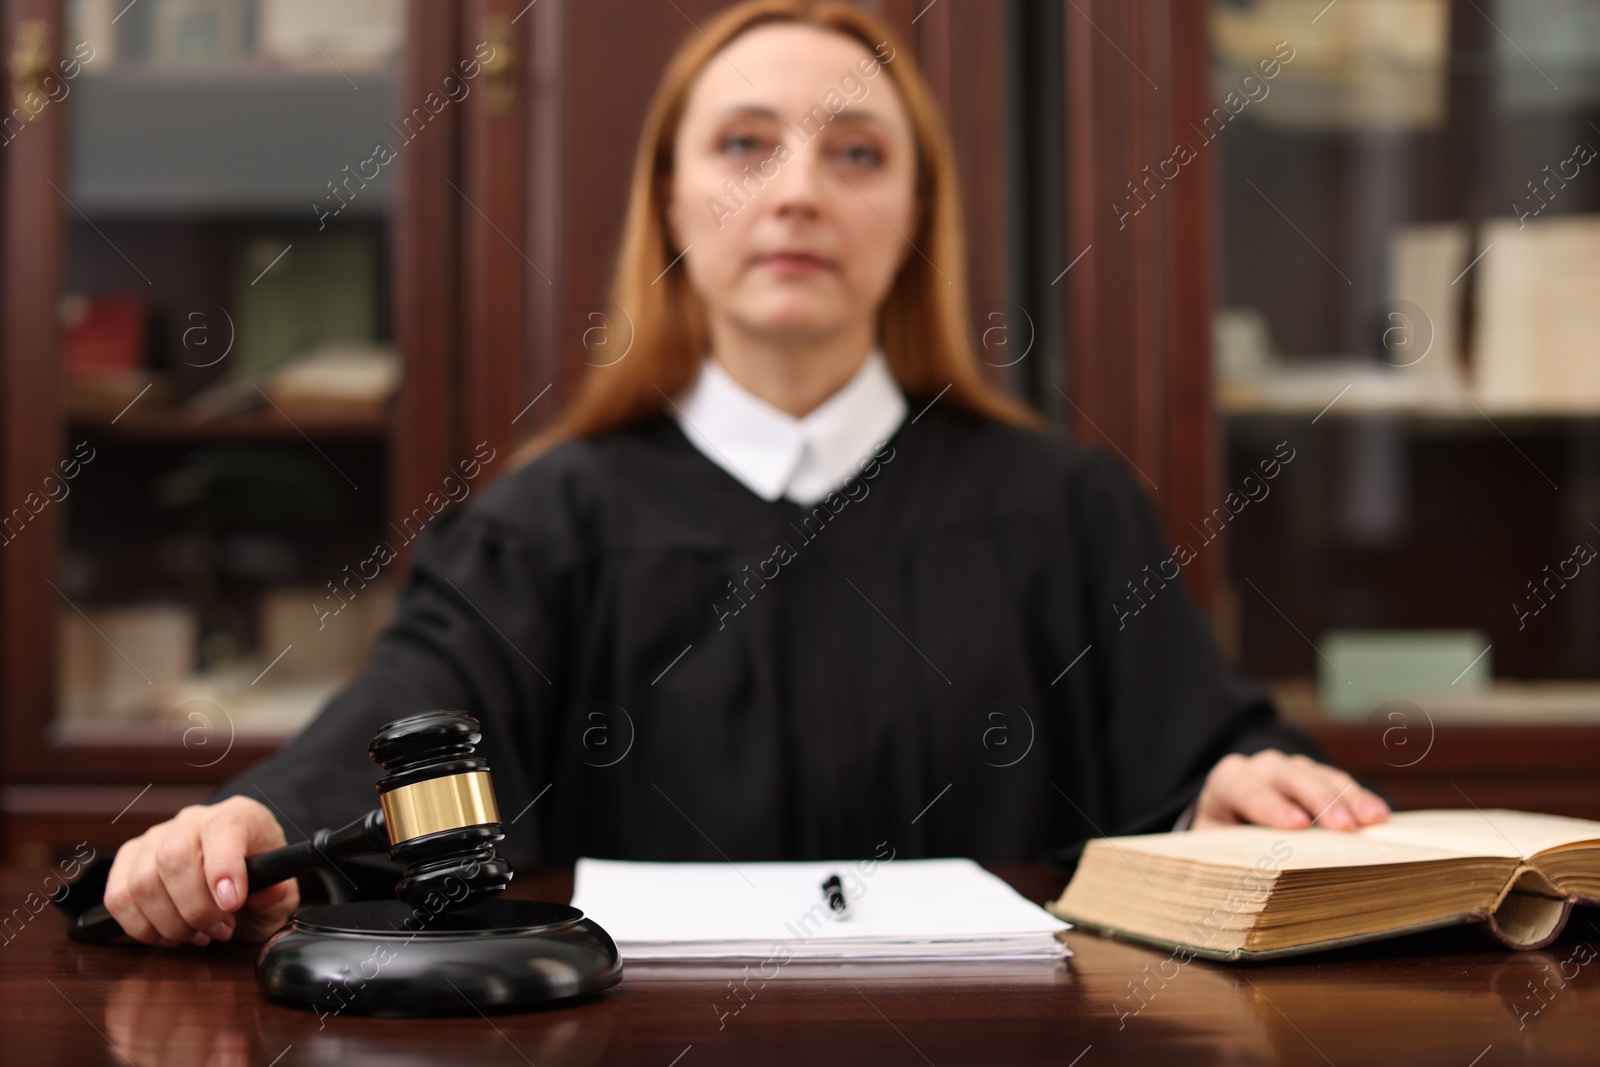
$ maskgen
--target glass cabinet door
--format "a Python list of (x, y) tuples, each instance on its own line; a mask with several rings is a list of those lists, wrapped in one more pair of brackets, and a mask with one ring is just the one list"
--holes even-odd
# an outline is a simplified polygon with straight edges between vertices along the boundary
[(372, 560), (373, 546), (386, 540), (392, 400), (400, 375), (391, 326), (389, 267), (396, 155), (406, 149), (395, 96), (406, 6), (390, 0), (71, 0), (59, 48), (68, 125), (64, 181), (57, 183), (66, 222), (59, 320), (63, 459), (57, 479), (63, 529), (55, 574), (55, 732), (88, 743), (175, 738), (202, 765), (238, 737), (290, 735), (359, 667), (392, 606), (394, 574)]
[(1571, 0), (1217, 0), (1211, 7), (1212, 98), (1219, 104), (1196, 134), (1196, 150), (1216, 153), (1219, 253), (1215, 331), (1216, 396), (1227, 437), (1227, 484), (1241, 504), (1217, 516), (1230, 532), (1233, 611), (1230, 638), (1246, 668), (1277, 681), (1283, 705), (1297, 714), (1358, 719), (1421, 710), (1434, 720), (1600, 722), (1600, 169), (1600, 4)]

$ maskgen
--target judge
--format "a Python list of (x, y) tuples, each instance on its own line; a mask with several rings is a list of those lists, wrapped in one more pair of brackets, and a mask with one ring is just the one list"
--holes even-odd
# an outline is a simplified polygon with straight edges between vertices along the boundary
[(987, 860), (1033, 860), (1093, 836), (1245, 822), (1347, 829), (1386, 818), (1387, 806), (1340, 771), (1312, 760), (1310, 742), (1278, 720), (1263, 688), (1230, 670), (1181, 578), (1152, 581), (1145, 567), (1171, 554), (1152, 503), (1120, 460), (1045, 431), (1036, 415), (983, 383), (968, 339), (956, 166), (929, 91), (912, 57), (880, 22), (853, 5), (777, 0), (739, 5), (688, 38), (667, 69), (640, 137), (612, 296), (624, 350), (588, 349), (595, 368), (563, 419), (490, 488), (434, 520), (417, 542), (397, 612), (364, 670), (280, 753), (118, 851), (105, 902), (130, 936), (162, 945), (265, 935), (299, 902), (295, 882), (245, 889), (243, 857), (357, 817), (375, 803), (367, 744), (380, 724), (419, 710), (459, 708), (481, 719), (514, 869), (591, 856), (716, 861), (964, 855)]

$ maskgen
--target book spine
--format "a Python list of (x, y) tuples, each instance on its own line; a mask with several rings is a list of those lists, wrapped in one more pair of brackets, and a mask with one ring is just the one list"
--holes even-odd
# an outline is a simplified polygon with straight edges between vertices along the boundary
[(1523, 863), (1515, 871), (1488, 916), (1486, 927), (1492, 936), (1509, 947), (1520, 950), (1532, 950), (1545, 947), (1557, 938), (1567, 923), (1574, 901), (1557, 887), (1536, 867)]

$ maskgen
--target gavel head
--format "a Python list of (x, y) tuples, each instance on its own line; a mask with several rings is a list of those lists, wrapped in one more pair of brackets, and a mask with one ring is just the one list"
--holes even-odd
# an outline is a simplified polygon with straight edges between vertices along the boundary
[(388, 832), (390, 857), (405, 867), (395, 892), (400, 901), (419, 906), (435, 893), (450, 910), (498, 895), (512, 878), (508, 862), (496, 854), (495, 846), (504, 836), (487, 760), (473, 753), (481, 737), (476, 719), (457, 711), (435, 711), (390, 722), (376, 734), (368, 753), (388, 773), (376, 784)]

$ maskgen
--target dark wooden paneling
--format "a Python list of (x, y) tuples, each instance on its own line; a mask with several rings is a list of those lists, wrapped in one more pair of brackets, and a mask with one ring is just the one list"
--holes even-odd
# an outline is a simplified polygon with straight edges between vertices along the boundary
[[(1008, 330), (1022, 330), (1014, 318), (1010, 271), (1008, 201), (1008, 132), (1006, 4), (987, 0), (953, 0), (927, 7), (925, 0), (911, 16), (917, 20), (906, 35), (917, 54), (947, 124), (960, 178), (965, 227), (970, 329), (975, 343), (980, 345), (986, 329), (998, 323)], [(1004, 386), (1005, 369), (990, 361), (980, 366), (993, 384)]]
[[(0, 504), (4, 515), (44, 494), (42, 482), (62, 457), (61, 393), (56, 316), (62, 279), (67, 216), (72, 210), (64, 198), (63, 151), (72, 96), (49, 104), (1, 150), (6, 171), (3, 238), (4, 334), (0, 363)], [(5, 593), (0, 615), (0, 715), (4, 731), (4, 764), (7, 780), (42, 771), (45, 720), (53, 709), (56, 616), (66, 605), (47, 580), (58, 574), (57, 559), (64, 518), (63, 505), (50, 502), (0, 552), (0, 586)], [(4, 48), (8, 58), (16, 42), (17, 29), (25, 20), (42, 20), (49, 26), (51, 56), (59, 54), (62, 31), (61, 5), (53, 0), (14, 0), (5, 7)], [(7, 117), (15, 104), (8, 71), (0, 85)]]
[(530, 89), (529, 48), (533, 18), (525, 13), (526, 0), (472, 0), (463, 7), (462, 54), (471, 55), (484, 43), (493, 50), (493, 61), (507, 64), (505, 74), (490, 70), (465, 102), (460, 185), (462, 190), (460, 296), (462, 315), (462, 436), (456, 446), (463, 456), (471, 455), (481, 442), (488, 442), (500, 459), (509, 454), (518, 427), (512, 424), (527, 401), (521, 400), (525, 321), (524, 310), (525, 274), (532, 273), (531, 284), (549, 284), (534, 270), (526, 252), (527, 176), (523, 165)]
[(552, 387), (516, 425), (519, 438), (546, 426), (574, 392), (587, 367), (580, 355), (589, 312), (601, 311), (608, 291), (637, 140), (648, 104), (668, 58), (686, 36), (727, 5), (719, 0), (678, 0), (673, 4), (639, 4), (626, 0), (544, 0), (530, 8), (521, 22), (531, 21), (527, 148), (523, 174), (512, 180), (526, 182), (528, 235), (524, 248), (531, 263), (517, 262), (527, 309), (526, 360), (515, 412)]
[[(456, 406), (460, 317), (456, 290), (457, 224), (464, 206), (451, 183), (461, 184), (458, 171), (459, 106), (445, 107), (414, 139), (399, 149), (398, 198), (393, 220), (395, 256), (393, 267), (394, 329), (403, 364), (403, 379), (394, 409), (391, 452), (393, 465), (391, 511), (397, 520), (418, 507), (466, 455), (458, 448)], [(407, 37), (397, 111), (408, 112), (441, 86), (473, 49), (463, 49), (457, 35), (459, 0), (408, 0)]]
[[(1065, 14), (1069, 226), (1065, 263), (1084, 254), (1062, 282), (1068, 288), (1074, 372), (1071, 388), (1076, 437), (1122, 455), (1155, 499), (1173, 539), (1195, 542), (1188, 525), (1222, 504), (1210, 372), (1213, 236), (1211, 216), (1212, 152), (1188, 124), (1209, 109), (1206, 5), (1155, 0), (1082, 0)], [(1222, 553), (1196, 545), (1199, 557), (1182, 569), (1198, 599), (1208, 609), (1214, 600)], [(1138, 201), (1130, 191), (1170, 157), (1178, 143), (1190, 144), (1196, 157)], [(1148, 204), (1131, 217), (1120, 218), (1117, 205), (1134, 206)]]

